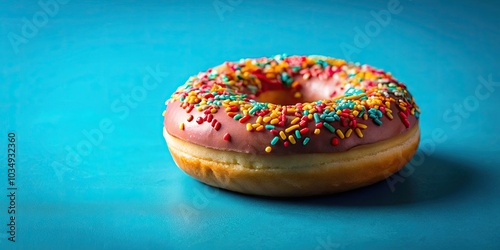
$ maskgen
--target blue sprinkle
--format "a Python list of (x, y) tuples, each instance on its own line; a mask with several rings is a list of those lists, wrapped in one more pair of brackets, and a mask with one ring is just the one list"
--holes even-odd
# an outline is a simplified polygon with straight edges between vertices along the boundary
[(323, 122), (323, 126), (327, 128), (331, 133), (334, 133), (335, 132), (335, 128), (329, 124), (325, 122)]
[(273, 125), (267, 124), (269, 125), (265, 125), (265, 129), (270, 130), (274, 129), (276, 127)]
[(310, 140), (309, 136), (308, 138), (307, 136), (303, 141), (303, 145), (307, 145)]
[(320, 121), (320, 119), (318, 113), (314, 113), (313, 116), (316, 123), (319, 123)]
[(299, 130), (295, 130), (295, 135), (297, 139), (300, 139), (301, 137), (300, 131)]
[(276, 136), (271, 140), (271, 145), (275, 145), (279, 140), (279, 138), (280, 137)]

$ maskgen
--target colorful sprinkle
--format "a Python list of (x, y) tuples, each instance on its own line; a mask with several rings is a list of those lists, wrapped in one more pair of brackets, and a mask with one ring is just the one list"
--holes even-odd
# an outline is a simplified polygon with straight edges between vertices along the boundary
[[(399, 82), (390, 74), (367, 65), (357, 65), (334, 58), (279, 55), (271, 58), (243, 59), (238, 62), (227, 62), (222, 65), (192, 77), (173, 94), (167, 104), (179, 100), (179, 106), (188, 113), (187, 122), (194, 120), (201, 126), (206, 126), (205, 121), (218, 132), (222, 125), (215, 117), (218, 112), (223, 112), (238, 123), (227, 125), (231, 127), (241, 126), (242, 131), (265, 133), (269, 133), (270, 145), (275, 146), (281, 138), (285, 147), (296, 144), (302, 138), (302, 145), (311, 145), (310, 141), (325, 140), (318, 136), (323, 128), (336, 135), (331, 140), (331, 145), (337, 145), (340, 139), (349, 138), (354, 132), (359, 138), (363, 138), (362, 130), (367, 129), (370, 123), (381, 127), (384, 115), (388, 122), (395, 122), (393, 113), (398, 115), (407, 129), (411, 126), (409, 116), (420, 117), (420, 110), (404, 84)], [(290, 89), (291, 97), (302, 98), (301, 81), (295, 81), (298, 77), (304, 79), (316, 78), (325, 80), (334, 77), (341, 79), (341, 88), (330, 94), (331, 98), (310, 102), (283, 105), (256, 101), (259, 94), (269, 89)], [(231, 136), (227, 132), (221, 139), (231, 141)], [(179, 129), (185, 129), (184, 123), (179, 123)], [(271, 152), (271, 146), (267, 146), (264, 151)], [(360, 123), (364, 120), (373, 120), (369, 122)], [(194, 117), (195, 112), (202, 116)]]

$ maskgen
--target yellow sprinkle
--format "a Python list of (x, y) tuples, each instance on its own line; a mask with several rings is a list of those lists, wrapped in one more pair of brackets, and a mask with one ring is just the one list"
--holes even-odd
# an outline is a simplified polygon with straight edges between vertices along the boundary
[(269, 153), (273, 150), (272, 149), (270, 146), (267, 146), (265, 149), (266, 152)]
[(200, 106), (196, 108), (198, 111), (202, 111), (204, 109)]
[(229, 107), (225, 109), (226, 112), (230, 112), (231, 108)]
[(363, 94), (358, 95), (354, 96), (353, 94), (353, 96), (349, 96), (344, 98), (346, 100), (358, 99), (364, 96), (365, 96), (367, 95), (363, 93)]
[(259, 124), (252, 124), (252, 127), (255, 128), (259, 127), (261, 125)]
[(406, 111), (406, 107), (400, 105), (399, 107), (404, 111)]
[(412, 115), (414, 115), (415, 109), (416, 108), (412, 108), (410, 112), (411, 112)]
[[(286, 129), (285, 130), (286, 133), (290, 133), (290, 132), (295, 130), (301, 127), (298, 125), (294, 125), (292, 126), (291, 126)], [(298, 119), (300, 120), (301, 119), (297, 118)]]
[(296, 144), (296, 142), (295, 138), (291, 135), (288, 137), (289, 141), (293, 144)]
[(301, 98), (302, 94), (299, 92), (295, 92), (294, 94), (294, 98)]
[(294, 125), (300, 122), (300, 118), (299, 117), (297, 117), (295, 118), (291, 121), (292, 126), (293, 125)]
[(280, 121), (276, 118), (272, 119), (270, 123), (273, 125), (280, 123), (278, 122)]
[(368, 120), (368, 116), (365, 112), (363, 115), (363, 118), (364, 120)]
[(278, 113), (274, 112), (269, 116), (273, 119), (276, 118), (280, 115)]
[(269, 122), (272, 118), (268, 116), (267, 116), (263, 118), (264, 123), (269, 123)]
[(357, 110), (354, 110), (353, 113), (353, 115), (357, 117), (359, 113)]
[(162, 116), (165, 116), (166, 112), (166, 111), (165, 109), (162, 113)]
[(386, 108), (389, 109), (390, 107), (390, 103), (391, 102), (387, 101), (385, 103)]
[(313, 115), (312, 114), (308, 114), (308, 119), (311, 120), (313, 119)]
[(336, 133), (340, 138), (340, 139), (344, 139), (345, 137), (343, 132), (339, 129), (338, 130), (337, 128)]
[(213, 108), (212, 108), (210, 112), (212, 113), (216, 113), (217, 111), (217, 109)]
[(248, 123), (246, 125), (246, 130), (250, 132), (251, 131), (253, 130), (252, 124)]
[(366, 129), (367, 127), (367, 125), (361, 123), (357, 123), (357, 127), (359, 128)]
[(345, 137), (348, 138), (349, 138), (353, 131), (350, 127), (346, 132)]
[(392, 120), (393, 118), (393, 116), (391, 112), (386, 112), (386, 114), (389, 118), (390, 119)]
[(280, 131), (279, 134), (282, 140), (286, 140), (286, 133), (285, 135), (284, 131)]
[(320, 129), (316, 128), (314, 131), (315, 136), (316, 135), (320, 134)]
[(341, 96), (336, 96), (331, 99), (333, 101), (346, 97), (343, 95), (339, 95)]
[(184, 130), (184, 126), (185, 128), (184, 123), (180, 123), (179, 128), (180, 130)]
[(264, 128), (264, 126), (262, 125), (260, 125), (254, 130), (258, 131), (262, 131)]
[(359, 128), (356, 128), (355, 131), (359, 138), (363, 138), (363, 134)]
[(263, 117), (262, 116), (258, 116), (257, 120), (256, 121), (257, 124), (261, 124), (263, 119)]

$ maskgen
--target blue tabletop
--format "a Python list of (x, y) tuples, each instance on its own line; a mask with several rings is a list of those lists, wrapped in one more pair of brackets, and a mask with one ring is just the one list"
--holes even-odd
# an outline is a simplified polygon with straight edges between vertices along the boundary
[[(42, 0), (0, 2), (0, 142), (0, 249), (209, 249), (213, 248), (278, 249), (438, 248), (449, 247), (472, 249), (500, 248), (500, 156), (500, 141), (498, 108), (500, 104), (500, 52), (499, 3), (492, 1), (455, 1), (451, 2), (397, 0), (377, 1), (291, 1), (283, 2), (232, 0), (197, 1), (91, 1)], [(407, 85), (421, 108), (421, 142), (418, 152), (406, 168), (386, 181), (364, 188), (332, 196), (295, 199), (279, 199), (248, 196), (209, 187), (194, 180), (177, 168), (170, 155), (162, 135), (164, 101), (190, 76), (228, 60), (276, 55), (282, 53), (303, 55), (320, 54), (372, 65), (390, 72)], [(8, 149), (14, 147), (16, 156), (8, 155)]]

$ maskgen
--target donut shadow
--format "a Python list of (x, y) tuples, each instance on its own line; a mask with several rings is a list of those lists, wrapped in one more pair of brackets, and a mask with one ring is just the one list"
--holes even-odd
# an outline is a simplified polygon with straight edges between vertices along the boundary
[(240, 196), (247, 196), (253, 199), (263, 202), (272, 202), (285, 203), (293, 205), (340, 206), (389, 206), (400, 205), (424, 202), (430, 200), (443, 199), (449, 196), (457, 195), (474, 185), (474, 181), (480, 180), (478, 170), (474, 168), (470, 162), (450, 155), (439, 155), (436, 153), (427, 157), (419, 166), (415, 166), (412, 171), (409, 163), (401, 171), (396, 173), (385, 180), (369, 186), (337, 194), (311, 197), (293, 198), (281, 198), (243, 195), (228, 191), (226, 192)]

